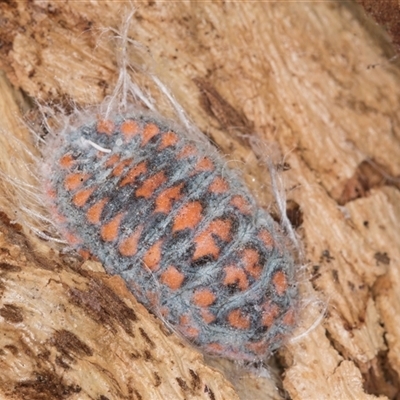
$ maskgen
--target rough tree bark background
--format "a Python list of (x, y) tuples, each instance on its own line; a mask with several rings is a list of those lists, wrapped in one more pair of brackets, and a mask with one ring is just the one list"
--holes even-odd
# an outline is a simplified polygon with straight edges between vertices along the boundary
[[(137, 303), (118, 277), (109, 277), (97, 262), (82, 262), (53, 250), (49, 244), (36, 238), (26, 227), (9, 224), (22, 200), (7, 179), (1, 178), (0, 267), (0, 394), (7, 399), (311, 399), (349, 399), (400, 398), (400, 234), (400, 135), (399, 98), (400, 77), (397, 61), (389, 62), (394, 53), (385, 34), (354, 3), (195, 3), (131, 2), (137, 10), (130, 27), (130, 37), (146, 46), (157, 74), (170, 88), (198, 126), (211, 137), (227, 158), (236, 160), (253, 191), (264, 206), (270, 199), (265, 170), (241, 134), (258, 135), (267, 144), (279, 148), (286, 167), (283, 176), (306, 256), (301, 288), (305, 301), (294, 337), (276, 356), (270, 377), (260, 376), (259, 371), (245, 370), (227, 361), (204, 360), (202, 355), (163, 328), (162, 324)], [(73, 2), (12, 0), (0, 3), (0, 129), (0, 167), (7, 176), (33, 182), (23, 165), (15, 136), (35, 153), (32, 137), (18, 120), (23, 113), (38, 121), (34, 100), (58, 105), (75, 103), (80, 106), (99, 103), (112, 89), (118, 74), (117, 61), (118, 47), (100, 35), (102, 27), (118, 29), (126, 3), (107, 1)], [(326, 303), (325, 318), (314, 330), (307, 331), (319, 317)]]

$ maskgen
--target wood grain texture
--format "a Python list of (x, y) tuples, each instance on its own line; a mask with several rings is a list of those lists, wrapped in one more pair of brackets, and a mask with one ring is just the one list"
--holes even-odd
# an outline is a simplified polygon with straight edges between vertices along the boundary
[[(130, 37), (145, 46), (142, 53), (132, 52), (132, 57), (147, 66), (168, 85), (193, 120), (240, 170), (262, 205), (268, 206), (271, 198), (266, 169), (258, 159), (272, 147), (273, 155), (285, 163), (284, 179), (288, 197), (301, 208), (302, 223), (298, 230), (306, 252), (301, 287), (304, 300), (294, 338), (278, 353), (274, 379), (266, 380), (253, 370), (244, 372), (234, 365), (220, 361), (218, 366), (235, 384), (238, 399), (280, 398), (279, 385), (291, 399), (353, 399), (396, 398), (399, 394), (400, 288), (400, 195), (399, 191), (400, 163), (399, 71), (396, 65), (387, 61), (393, 53), (383, 36), (365, 22), (355, 4), (327, 3), (184, 3), (132, 2), (137, 10), (130, 27)], [(217, 372), (197, 352), (170, 335), (136, 302), (118, 278), (107, 277), (98, 265), (72, 265), (32, 237), (24, 226), (18, 234), (6, 223), (2, 225), (1, 255), (9, 266), (2, 273), (0, 328), (6, 338), (0, 347), (0, 357), (7, 382), (6, 398), (23, 398), (24, 392), (33, 397), (47, 386), (64, 392), (45, 392), (46, 398), (138, 398), (132, 387), (145, 399), (170, 398), (209, 398), (210, 387), (215, 398), (235, 398), (232, 384)], [(117, 56), (120, 49), (101, 29), (120, 26), (124, 6), (110, 1), (74, 2), (14, 2), (0, 3), (0, 65), (12, 85), (25, 93), (25, 106), (35, 111), (27, 97), (47, 103), (84, 106), (101, 102), (111, 92), (118, 75)], [(6, 174), (28, 182), (31, 178), (20, 165), (18, 146), (12, 139), (14, 135), (35, 152), (31, 137), (18, 122), (19, 110), (10, 86), (1, 91), (1, 167)], [(10, 218), (23, 200), (4, 178), (2, 184), (1, 208)], [(99, 293), (107, 293), (119, 306), (111, 320), (105, 320), (92, 310), (102, 301)], [(155, 348), (149, 350), (159, 363), (145, 358), (147, 342), (140, 333), (140, 323)], [(248, 135), (260, 138), (261, 147), (251, 148)], [(325, 305), (327, 310), (321, 324), (308, 331), (319, 318)], [(48, 268), (36, 264), (37, 247)], [(126, 322), (128, 311), (138, 316), (138, 321)], [(157, 387), (154, 372), (161, 378), (162, 384)], [(145, 81), (141, 82), (150, 92), (154, 89)]]

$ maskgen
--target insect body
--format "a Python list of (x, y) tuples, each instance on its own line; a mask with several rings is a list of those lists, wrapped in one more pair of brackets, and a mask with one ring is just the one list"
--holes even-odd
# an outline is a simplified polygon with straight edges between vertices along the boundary
[(77, 249), (90, 252), (102, 262), (109, 273), (120, 275), (139, 301), (156, 314), (161, 315), (171, 326), (206, 353), (242, 360), (254, 360), (263, 358), (281, 344), (283, 339), (293, 328), (297, 289), (295, 285), (293, 260), (285, 246), (281, 230), (268, 213), (255, 205), (255, 201), (235, 174), (226, 168), (222, 159), (209, 153), (204, 145), (186, 135), (166, 122), (145, 114), (96, 121), (83, 125), (63, 137), (50, 161), (51, 175), (48, 179), (52, 209), (57, 216), (60, 230)]

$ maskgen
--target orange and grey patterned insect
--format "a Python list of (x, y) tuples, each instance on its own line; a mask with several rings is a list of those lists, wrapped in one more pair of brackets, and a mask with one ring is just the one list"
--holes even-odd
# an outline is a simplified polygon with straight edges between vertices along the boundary
[(64, 135), (50, 162), (52, 174), (48, 179), (50, 204), (62, 232), (70, 243), (82, 252), (89, 252), (102, 262), (109, 273), (120, 275), (140, 302), (150, 310), (160, 315), (176, 330), (208, 354), (249, 361), (262, 359), (276, 349), (293, 329), (297, 295), (294, 262), (284, 243), (284, 237), (279, 226), (266, 211), (256, 206), (254, 199), (235, 173), (227, 169), (221, 157), (209, 155), (206, 148), (166, 121), (147, 114), (139, 114), (94, 121)]

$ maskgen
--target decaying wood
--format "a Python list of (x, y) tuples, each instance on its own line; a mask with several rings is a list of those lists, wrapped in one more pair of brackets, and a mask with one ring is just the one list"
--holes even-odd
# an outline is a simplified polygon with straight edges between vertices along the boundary
[(392, 38), (393, 42), (399, 52), (400, 48), (400, 4), (395, 0), (357, 0), (364, 8), (377, 22), (385, 28)]
[[(234, 160), (262, 205), (267, 206), (271, 198), (266, 169), (259, 162), (263, 147), (253, 150), (243, 128), (252, 137), (257, 134), (266, 149), (277, 147), (284, 167), (283, 177), (291, 204), (300, 205), (299, 233), (306, 253), (301, 281), (302, 301), (298, 330), (278, 355), (273, 375), (282, 378), (282, 388), (291, 399), (382, 399), (399, 397), (400, 347), (400, 192), (400, 117), (398, 113), (400, 75), (397, 66), (388, 61), (393, 53), (384, 35), (365, 22), (355, 4), (256, 3), (133, 3), (137, 9), (130, 28), (130, 37), (144, 46), (144, 53), (151, 54), (149, 67), (167, 84), (194, 121), (230, 159)], [(201, 355), (166, 330), (137, 303), (118, 278), (107, 277), (98, 264), (80, 264), (48, 248), (48, 244), (36, 240), (23, 225), (18, 232), (5, 221), (1, 226), (1, 261), (0, 358), (2, 373), (0, 390), (5, 398), (124, 398), (131, 399), (236, 398), (229, 377), (236, 385), (237, 399), (279, 398), (279, 379), (269, 381), (253, 370), (244, 371), (226, 361), (204, 361)], [(103, 28), (119, 28), (123, 6), (112, 1), (70, 2), (42, 1), (22, 2), (0, 3), (0, 40), (1, 66), (11, 84), (33, 99), (52, 104), (83, 105), (100, 103), (116, 82), (118, 46), (101, 35)], [(16, 102), (9, 88), (1, 90), (1, 160), (1, 168), (10, 176), (19, 176), (17, 150), (11, 139), (15, 135), (35, 152), (31, 137), (19, 124)], [(3, 178), (1, 208), (11, 219), (19, 203), (18, 192)], [(33, 103), (19, 99), (20, 109)], [(322, 323), (316, 324), (325, 306), (326, 310)], [(212, 368), (224, 370), (225, 377)], [(29, 174), (20, 178), (29, 182)]]

